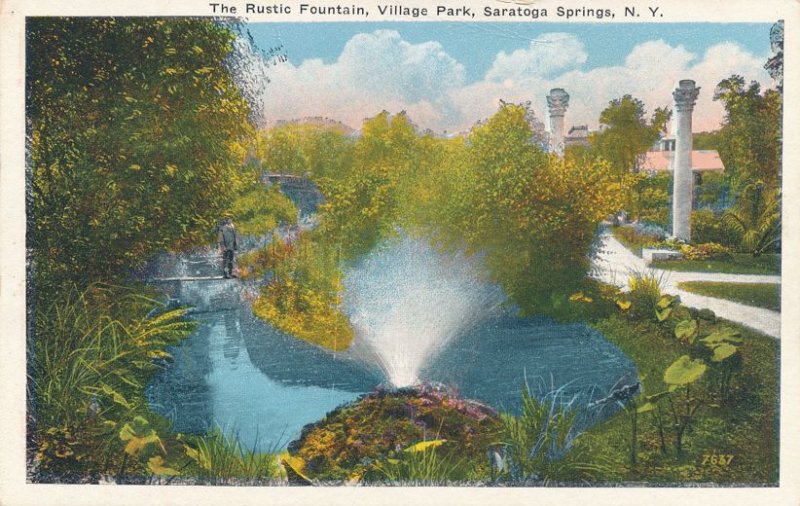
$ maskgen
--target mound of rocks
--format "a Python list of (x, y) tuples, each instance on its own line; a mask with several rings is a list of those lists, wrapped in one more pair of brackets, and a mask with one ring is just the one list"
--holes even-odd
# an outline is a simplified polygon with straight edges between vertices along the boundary
[(403, 452), (411, 446), (424, 441), (436, 441), (440, 443), (436, 450), (445, 456), (450, 455), (479, 468), (488, 466), (487, 447), (496, 442), (499, 425), (497, 412), (478, 402), (459, 398), (455, 392), (439, 385), (423, 385), (399, 390), (380, 389), (362, 396), (358, 400), (342, 406), (327, 414), (321, 421), (305, 426), (299, 438), (290, 443), (288, 449), (292, 469), (287, 469), (288, 475), (296, 477), (299, 470), (304, 479), (324, 481), (341, 481), (366, 476), (382, 463), (404, 456)]

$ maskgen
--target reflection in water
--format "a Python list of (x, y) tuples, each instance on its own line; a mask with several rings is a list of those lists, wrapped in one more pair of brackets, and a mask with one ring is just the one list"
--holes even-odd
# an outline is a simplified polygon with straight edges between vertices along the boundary
[[(327, 386), (320, 386), (319, 378), (310, 377), (308, 382), (300, 380), (303, 373), (278, 375), (278, 379), (269, 376), (253, 365), (241, 329), (258, 325), (246, 309), (200, 314), (198, 329), (186, 342), (172, 350), (176, 361), (164, 373), (155, 378), (148, 391), (153, 408), (173, 421), (175, 430), (182, 432), (203, 433), (215, 426), (222, 428), (225, 432), (237, 434), (246, 447), (262, 450), (273, 450), (284, 446), (299, 433), (303, 425), (320, 418), (338, 405), (352, 400), (371, 387), (366, 384), (359, 390), (344, 390), (332, 382)], [(257, 353), (262, 359), (267, 358), (267, 370), (277, 370), (278, 366), (286, 372), (292, 369), (294, 353), (271, 342), (269, 328), (264, 324), (259, 337), (265, 338), (265, 346), (256, 346)], [(320, 362), (317, 367), (325, 369), (327, 364)]]

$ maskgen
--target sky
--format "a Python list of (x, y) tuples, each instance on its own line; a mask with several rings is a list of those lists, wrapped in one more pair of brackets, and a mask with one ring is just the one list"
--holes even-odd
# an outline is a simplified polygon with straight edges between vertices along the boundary
[(694, 131), (709, 131), (718, 128), (725, 114), (720, 103), (711, 100), (717, 82), (736, 73), (765, 87), (775, 86), (762, 66), (770, 55), (769, 32), (772, 24), (618, 24), (381, 22), (377, 23), (254, 23), (247, 26), (260, 49), (281, 45), (288, 60), (268, 67), (270, 83), (266, 85), (265, 116), (269, 122), (319, 116), (341, 121), (357, 130), (363, 120), (385, 110), (395, 113), (405, 110), (417, 125), (442, 133), (466, 131), (477, 121), (490, 117), (497, 109), (501, 99), (507, 102), (530, 102), (536, 115), (546, 123), (546, 95), (552, 87), (564, 88), (571, 96), (565, 122), (567, 126), (585, 124), (596, 130), (599, 115), (611, 100), (629, 93), (644, 102), (649, 115), (656, 107), (671, 106), (672, 92), (678, 79), (694, 79), (701, 89), (694, 115)]

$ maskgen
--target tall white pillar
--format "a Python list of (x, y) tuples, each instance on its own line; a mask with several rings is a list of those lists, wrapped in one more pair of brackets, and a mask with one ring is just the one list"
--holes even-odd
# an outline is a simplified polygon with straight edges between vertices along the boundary
[(564, 89), (558, 88), (553, 88), (547, 96), (547, 103), (549, 112), (551, 141), (551, 151), (563, 157), (564, 149), (564, 118), (568, 105), (570, 97)]
[(689, 242), (691, 238), (691, 228), (690, 223), (693, 195), (693, 176), (691, 163), (692, 141), (692, 114), (700, 88), (695, 86), (695, 80), (681, 80), (673, 93), (675, 121), (675, 150), (673, 164), (673, 189), (672, 234), (674, 238)]

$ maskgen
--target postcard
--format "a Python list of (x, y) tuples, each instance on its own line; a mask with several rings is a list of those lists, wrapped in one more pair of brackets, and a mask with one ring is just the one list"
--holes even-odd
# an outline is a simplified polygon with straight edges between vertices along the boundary
[(340, 2), (329, 0), (144, 2), (106, 4), (2, 2), (2, 182), (3, 440), (0, 504), (487, 504), (640, 504), (797, 504), (798, 394), (797, 239), (798, 86), (796, 45), (800, 10), (795, 2), (582, 2), (573, 0)]

